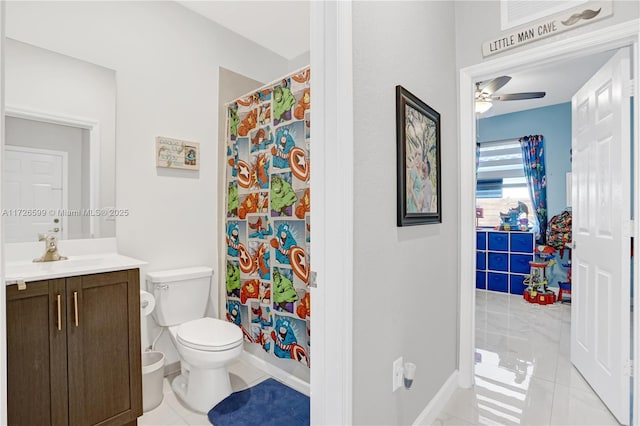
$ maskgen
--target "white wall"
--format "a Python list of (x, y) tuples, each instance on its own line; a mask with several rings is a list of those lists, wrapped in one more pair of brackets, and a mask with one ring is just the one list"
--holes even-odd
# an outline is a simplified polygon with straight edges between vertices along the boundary
[[(109, 69), (8, 38), (6, 42), (6, 56), (5, 79), (7, 89), (6, 94), (6, 106), (17, 107), (39, 112), (98, 122), (100, 127), (100, 171), (98, 176), (100, 196), (95, 207), (107, 207), (115, 205), (115, 190), (116, 84), (114, 71)], [(114, 237), (115, 233), (114, 222), (98, 218), (99, 237)], [(8, 32), (14, 23), (12, 7), (8, 7)], [(26, 27), (19, 30), (27, 32), (35, 22), (28, 25), (20, 23)], [(9, 36), (16, 32), (9, 32)]]
[[(411, 424), (457, 367), (457, 308), (458, 304), (457, 223), (458, 176), (457, 163), (457, 129), (454, 14), (454, 2), (355, 2), (353, 6), (355, 185), (353, 324), (353, 424)], [(396, 154), (395, 87), (398, 83), (441, 113), (442, 224), (396, 228)], [(417, 374), (412, 390), (391, 391), (392, 363), (399, 356), (417, 364)]]
[(288, 70), (292, 72), (309, 65), (310, 63), (310, 51), (307, 51), (289, 60)]
[[(117, 81), (116, 203), (119, 208), (129, 209), (130, 216), (118, 218), (116, 232), (120, 253), (148, 261), (148, 271), (195, 265), (208, 265), (217, 268), (219, 230), (218, 219), (223, 215), (218, 209), (218, 160), (218, 68), (222, 66), (260, 81), (271, 81), (287, 72), (288, 62), (283, 58), (172, 2), (12, 2), (7, 4), (7, 33), (10, 37), (98, 64), (115, 70)], [(200, 142), (201, 168), (199, 172), (159, 169), (155, 166), (155, 137), (160, 135)], [(167, 363), (175, 362), (178, 358), (164, 337), (159, 349), (167, 352)], [(216, 298), (217, 289), (213, 289), (212, 299)]]
[[(501, 35), (512, 30), (502, 31), (500, 19), (501, 13), (500, 0), (485, 1), (459, 0), (455, 2), (456, 54), (458, 67), (461, 68), (483, 62), (481, 46), (483, 42), (497, 38)], [(631, 20), (636, 19), (640, 16), (640, 2), (623, 0), (613, 0), (613, 16), (601, 20), (530, 44), (519, 48), (515, 48), (490, 57), (491, 59), (507, 55), (533, 47), (547, 44), (560, 39), (565, 39), (576, 35), (590, 32), (596, 29), (605, 27)], [(544, 4), (548, 2), (540, 1)]]

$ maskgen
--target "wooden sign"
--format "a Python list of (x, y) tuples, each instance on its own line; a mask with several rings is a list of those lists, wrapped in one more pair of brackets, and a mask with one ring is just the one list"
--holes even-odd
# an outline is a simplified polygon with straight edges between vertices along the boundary
[(482, 46), (483, 56), (486, 57), (535, 41), (570, 30), (594, 22), (598, 21), (613, 14), (612, 0), (590, 2), (557, 14), (553, 17), (538, 20), (520, 27), (497, 38), (484, 42)]
[(199, 143), (158, 136), (156, 139), (156, 167), (184, 169), (191, 170), (199, 170), (200, 161), (199, 150)]

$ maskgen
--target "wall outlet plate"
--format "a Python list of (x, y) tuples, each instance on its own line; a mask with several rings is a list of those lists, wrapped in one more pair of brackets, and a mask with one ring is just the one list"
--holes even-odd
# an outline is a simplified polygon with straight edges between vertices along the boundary
[(393, 383), (392, 392), (394, 392), (398, 389), (403, 386), (403, 357), (400, 357), (393, 362), (392, 370), (393, 378), (392, 385)]

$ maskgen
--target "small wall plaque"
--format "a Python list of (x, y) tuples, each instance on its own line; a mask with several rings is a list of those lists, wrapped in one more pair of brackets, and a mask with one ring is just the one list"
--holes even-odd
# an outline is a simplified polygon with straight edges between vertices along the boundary
[(184, 169), (191, 170), (199, 170), (200, 161), (199, 150), (199, 143), (158, 136), (156, 139), (156, 167)]
[(613, 15), (613, 5), (611, 0), (598, 0), (582, 4), (577, 7), (569, 9), (552, 16), (534, 21), (503, 34), (482, 44), (482, 51), (484, 57), (490, 56), (532, 42), (562, 33), (603, 19)]

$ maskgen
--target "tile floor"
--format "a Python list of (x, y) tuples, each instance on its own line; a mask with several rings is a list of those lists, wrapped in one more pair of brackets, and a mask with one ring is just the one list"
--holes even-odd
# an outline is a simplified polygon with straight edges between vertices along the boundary
[[(451, 425), (619, 425), (569, 360), (571, 305), (561, 304), (543, 306), (527, 303), (520, 296), (480, 291), (476, 292), (476, 387), (468, 390), (458, 389), (433, 424), (438, 426)], [(155, 409), (144, 414), (138, 421), (139, 426), (161, 426), (210, 425), (206, 415), (193, 412), (180, 402), (171, 390), (169, 378), (164, 379), (164, 401)], [(238, 391), (254, 385), (270, 377), (262, 371), (239, 359), (229, 367), (233, 391)]]
[(619, 425), (615, 419), (570, 362), (570, 304), (558, 304), (542, 306), (525, 302), (520, 296), (482, 291), (476, 291), (476, 386), (469, 390), (458, 389), (433, 424), (439, 425)]
[[(197, 413), (186, 407), (176, 396), (171, 389), (170, 382), (176, 375), (164, 378), (164, 394), (162, 403), (156, 408), (146, 413), (138, 419), (138, 426), (183, 426), (187, 425), (198, 426), (211, 426), (206, 414)], [(239, 360), (229, 366), (230, 378), (233, 392), (248, 388), (270, 377), (262, 371), (241, 360)]]

